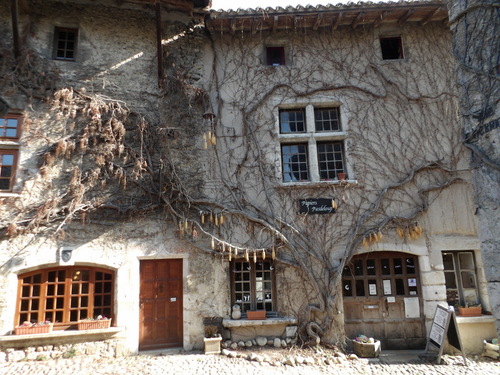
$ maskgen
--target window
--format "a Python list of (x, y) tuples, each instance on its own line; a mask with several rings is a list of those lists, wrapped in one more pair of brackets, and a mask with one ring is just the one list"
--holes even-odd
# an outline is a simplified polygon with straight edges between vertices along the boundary
[(477, 285), (477, 281), (474, 257), (473, 251), (460, 251), (456, 252), (442, 252), (445, 277), (447, 299), (447, 303), (453, 306), (458, 304), (461, 305), (474, 305), (479, 304), (479, 295)]
[(231, 276), (232, 304), (236, 304), (240, 305), (242, 314), (249, 310), (265, 310), (268, 316), (273, 315), (276, 309), (274, 288), (275, 282), (274, 266), (272, 260), (258, 260), (257, 262), (241, 260), (235, 260), (231, 262)]
[(266, 57), (267, 65), (276, 66), (285, 65), (285, 51), (284, 47), (267, 47), (266, 50)]
[(3, 117), (0, 117), (0, 192), (11, 192), (14, 186), (18, 159), (19, 141), (21, 131), (22, 119), (20, 115), (9, 114)]
[(64, 60), (73, 61), (75, 60), (77, 41), (78, 29), (62, 28), (56, 28), (55, 30), (54, 51), (53, 55), (54, 59), (59, 60)]
[(346, 173), (344, 143), (345, 134), (341, 126), (339, 107), (315, 108), (310, 105), (305, 108), (297, 109), (282, 109), (279, 113), (279, 123), (282, 165), (282, 178), (284, 182), (331, 181), (339, 177), (339, 173)]
[(113, 306), (114, 272), (107, 270), (89, 267), (60, 267), (36, 271), (21, 275), (18, 279), (18, 300), (16, 318), (16, 325), (21, 324), (26, 321), (35, 322), (50, 321), (60, 325), (77, 322), (81, 319), (94, 318), (100, 315), (112, 318), (113, 312)]
[(12, 191), (13, 185), (14, 185), (18, 153), (17, 150), (8, 150), (0, 149), (0, 191)]
[(400, 36), (395, 37), (386, 37), (380, 38), (380, 43), (383, 60), (389, 60), (404, 59), (402, 40)]

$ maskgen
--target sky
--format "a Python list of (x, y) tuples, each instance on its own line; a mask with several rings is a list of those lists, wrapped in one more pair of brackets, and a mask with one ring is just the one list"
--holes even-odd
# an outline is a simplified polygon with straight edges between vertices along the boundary
[(245, 0), (212, 0), (212, 9), (218, 10), (221, 9), (228, 10), (226, 9), (231, 9), (235, 10), (239, 8), (247, 9), (250, 8), (256, 8), (260, 7), (262, 8), (273, 7), (282, 6), (280, 7), (303, 5), (315, 5), (336, 4), (340, 2), (344, 2), (346, 1), (336, 0), (325, 1), (315, 0)]

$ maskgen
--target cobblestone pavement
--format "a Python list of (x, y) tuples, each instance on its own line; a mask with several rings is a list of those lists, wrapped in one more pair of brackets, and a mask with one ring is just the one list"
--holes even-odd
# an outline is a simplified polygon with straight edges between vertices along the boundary
[(0, 367), (0, 374), (13, 375), (113, 375), (121, 374), (134, 375), (178, 374), (183, 375), (228, 375), (232, 374), (245, 375), (273, 375), (277, 374), (298, 375), (336, 374), (341, 375), (359, 374), (368, 375), (478, 375), (500, 375), (500, 362), (484, 358), (468, 359), (468, 366), (464, 366), (462, 357), (444, 357), (446, 364), (437, 365), (421, 360), (413, 360), (403, 363), (382, 361), (377, 359), (346, 361), (340, 364), (327, 365), (323, 364), (290, 366), (282, 364), (276, 365), (264, 363), (253, 362), (243, 358), (230, 358), (223, 355), (208, 355), (191, 353), (176, 353), (164, 355), (144, 355), (105, 359), (101, 358), (97, 359), (87, 356), (78, 356), (66, 359), (2, 363)]

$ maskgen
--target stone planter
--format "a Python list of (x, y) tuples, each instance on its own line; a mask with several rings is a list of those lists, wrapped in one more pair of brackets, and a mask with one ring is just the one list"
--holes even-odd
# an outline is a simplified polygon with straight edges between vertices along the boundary
[(376, 341), (373, 343), (361, 343), (356, 341), (352, 341), (353, 343), (353, 348), (354, 352), (358, 357), (367, 358), (374, 358), (379, 356), (381, 351), (381, 348), (380, 341)]
[(257, 310), (253, 311), (247, 311), (247, 319), (250, 320), (265, 320), (266, 318), (266, 311), (264, 310)]
[(221, 343), (222, 337), (218, 337), (208, 338), (204, 337), (204, 353), (207, 354), (220, 354), (221, 350)]
[(20, 326), (15, 328), (14, 330), (14, 334), (17, 335), (26, 335), (44, 333), (48, 333), (52, 332), (53, 326), (52, 322), (51, 324), (43, 324), (31, 326)]
[(481, 316), (482, 314), (482, 307), (478, 306), (480, 307), (458, 307), (459, 315), (462, 316), (468, 317), (477, 316)]
[(99, 320), (83, 320), (78, 322), (77, 324), (77, 328), (78, 330), (99, 329), (109, 328), (111, 323), (111, 319), (103, 319)]

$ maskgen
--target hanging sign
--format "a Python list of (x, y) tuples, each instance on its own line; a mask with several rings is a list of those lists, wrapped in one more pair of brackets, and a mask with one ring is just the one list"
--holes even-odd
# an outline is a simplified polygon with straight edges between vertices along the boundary
[(336, 204), (333, 198), (309, 198), (307, 199), (299, 200), (299, 213), (316, 214), (330, 214), (336, 212)]

